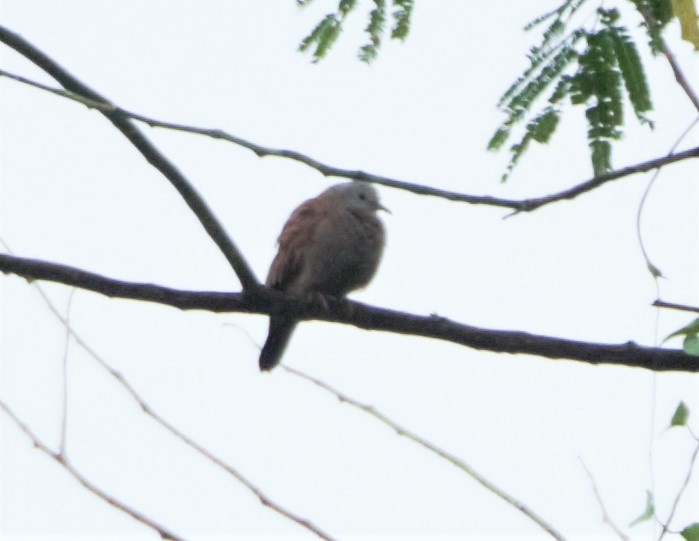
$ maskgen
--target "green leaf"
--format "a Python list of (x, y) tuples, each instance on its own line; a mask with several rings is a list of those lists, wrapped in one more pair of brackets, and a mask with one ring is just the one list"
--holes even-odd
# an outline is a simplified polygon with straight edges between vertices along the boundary
[(338, 7), (338, 11), (340, 15), (344, 18), (351, 11), (356, 7), (356, 0), (340, 0)]
[(673, 415), (671, 420), (670, 427), (679, 426), (686, 426), (689, 414), (689, 410), (686, 405), (682, 400), (677, 407)]
[(560, 13), (561, 7), (559, 7), (542, 15), (537, 17), (528, 23), (523, 27), (524, 31), (528, 31), (539, 25), (543, 22), (557, 14), (560, 18)]
[(646, 21), (641, 25), (645, 27), (649, 37), (649, 45), (652, 53), (657, 55), (663, 52), (663, 44), (661, 34), (665, 26), (669, 23), (673, 16), (671, 0), (630, 0)]
[(650, 2), (653, 16), (663, 27), (669, 23), (672, 19), (674, 14), (673, 12), (671, 0), (645, 0)]
[(378, 49), (375, 45), (371, 44), (366, 44), (361, 47), (358, 54), (359, 59), (363, 62), (369, 64), (375, 60), (378, 54)]
[[(560, 46), (558, 50), (554, 49), (547, 51), (536, 51), (530, 58), (531, 65), (500, 98), (498, 106), (510, 111), (521, 110), (528, 110), (536, 99), (554, 80), (558, 78), (569, 64), (577, 58), (577, 53), (570, 44), (565, 43)], [(522, 89), (524, 82), (528, 84)]]
[(315, 49), (313, 52), (314, 62), (318, 61), (324, 57), (329, 49), (334, 44), (341, 31), (341, 24), (336, 15), (332, 12), (324, 18), (299, 45), (299, 50), (303, 52), (307, 51), (311, 46), (315, 44)]
[(629, 527), (633, 527), (640, 523), (648, 520), (652, 518), (654, 514), (654, 500), (653, 493), (647, 490), (647, 494), (646, 505), (645, 509), (642, 514), (629, 524)]
[(680, 534), (685, 540), (690, 541), (699, 541), (699, 523), (694, 523), (681, 530)]
[(638, 118), (644, 118), (644, 114), (652, 109), (649, 89), (639, 54), (633, 42), (626, 33), (626, 29), (622, 28), (617, 28), (612, 34), (615, 52), (618, 64), (626, 90), (635, 113)]
[(693, 334), (695, 335), (690, 335), (686, 336), (683, 342), (683, 348), (684, 352), (690, 355), (699, 356), (699, 335)]
[(510, 130), (506, 128), (500, 127), (493, 135), (488, 143), (487, 148), (489, 150), (497, 150), (502, 147), (505, 142), (509, 136)]
[[(640, 62), (635, 49), (626, 36), (626, 29), (615, 25), (620, 16), (616, 9), (605, 10), (600, 8), (598, 12), (602, 28), (586, 35), (587, 46), (578, 59), (578, 70), (569, 80), (571, 102), (575, 105), (587, 105), (585, 113), (588, 123), (588, 140), (594, 174), (598, 176), (611, 170), (611, 141), (621, 139), (623, 122), (622, 74), (625, 69), (627, 92), (633, 102), (634, 109), (639, 116), (650, 107), (645, 77), (639, 74)], [(620, 61), (619, 54), (625, 56)]]
[(663, 343), (674, 337), (680, 336), (684, 336), (683, 347), (685, 353), (696, 356), (699, 356), (699, 317), (686, 326), (674, 332), (666, 337)]
[(662, 273), (659, 268), (649, 261), (647, 261), (647, 267), (649, 271), (654, 277), (658, 278), (660, 277), (664, 277)]
[(594, 175), (599, 176), (611, 170), (611, 146), (608, 140), (594, 139), (589, 144), (591, 151), (591, 158)]
[(371, 63), (376, 58), (381, 42), (381, 37), (384, 31), (386, 20), (386, 11), (385, 0), (374, 0), (375, 8), (371, 11), (368, 25), (365, 29), (369, 36), (370, 43), (365, 45), (360, 48), (359, 55), (360, 60), (367, 63)]
[(684, 336), (695, 335), (699, 333), (699, 317), (684, 327), (674, 332), (666, 337), (663, 341), (663, 343), (671, 338), (678, 336)]
[(547, 143), (558, 125), (559, 117), (558, 111), (550, 107), (548, 107), (544, 112), (534, 119), (528, 127), (528, 131), (532, 134), (532, 138), (539, 143), (543, 144)]
[(413, 0), (393, 0), (393, 5), (399, 8), (392, 12), (394, 24), (391, 34), (391, 39), (396, 39), (405, 40), (409, 32), (411, 18), (413, 7)]
[(563, 75), (560, 79), (552, 94), (549, 98), (549, 103), (554, 104), (560, 102), (564, 98), (570, 94), (571, 89), (570, 76)]

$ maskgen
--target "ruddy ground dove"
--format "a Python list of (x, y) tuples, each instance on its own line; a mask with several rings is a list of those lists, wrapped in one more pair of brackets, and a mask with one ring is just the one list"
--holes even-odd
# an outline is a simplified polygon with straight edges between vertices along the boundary
[[(355, 181), (332, 186), (318, 196), (303, 203), (293, 212), (284, 226), (278, 240), (278, 252), (271, 265), (266, 282), (267, 286), (302, 298), (316, 295), (342, 298), (352, 291), (367, 285), (376, 272), (384, 248), (384, 227), (375, 212), (386, 209), (381, 205), (376, 191), (370, 184)], [(259, 363), (261, 370), (270, 370), (278, 364), (297, 322), (293, 317), (278, 313), (271, 315), (268, 336), (260, 354)]]

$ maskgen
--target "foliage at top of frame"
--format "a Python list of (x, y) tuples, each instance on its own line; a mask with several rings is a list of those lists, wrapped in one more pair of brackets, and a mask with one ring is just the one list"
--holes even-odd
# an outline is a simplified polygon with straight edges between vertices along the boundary
[[(597, 176), (612, 170), (612, 144), (623, 137), (624, 107), (628, 102), (640, 123), (654, 126), (647, 116), (653, 109), (648, 83), (636, 44), (618, 9), (600, 7), (595, 10), (595, 17), (576, 27), (571, 21), (588, 0), (564, 0), (558, 7), (540, 16), (525, 26), (525, 30), (542, 29), (541, 42), (528, 52), (529, 65), (501, 97), (498, 106), (507, 116), (488, 142), (488, 150), (500, 150), (510, 137), (515, 126), (524, 122), (524, 132), (519, 141), (510, 146), (510, 161), (502, 177), (505, 181), (533, 141), (544, 144), (549, 142), (559, 123), (564, 106), (568, 103), (584, 108), (587, 125), (587, 138), (593, 172)], [(389, 0), (371, 0), (372, 5), (365, 30), (369, 41), (359, 48), (358, 56), (361, 61), (369, 63), (376, 59), (388, 26), (391, 25), (390, 38), (404, 40), (409, 33), (414, 0), (391, 0), (392, 11), (388, 6)], [(650, 50), (654, 55), (663, 52), (662, 30), (676, 16), (680, 21), (684, 35), (693, 17), (673, 12), (674, 6), (694, 0), (629, 0), (640, 16), (640, 25), (647, 33)], [(300, 51), (311, 51), (314, 63), (324, 58), (341, 33), (344, 20), (359, 4), (358, 0), (338, 0), (336, 11), (327, 14), (302, 41), (299, 47)], [(314, 0), (297, 0), (298, 6), (306, 6)], [(699, 41), (699, 28), (696, 35)]]
[(649, 45), (653, 54), (661, 54), (663, 47), (661, 32), (673, 17), (673, 12), (671, 0), (630, 0), (643, 18), (642, 26), (646, 29), (649, 37)]
[[(652, 110), (649, 87), (638, 51), (617, 9), (598, 8), (592, 28), (580, 26), (566, 33), (570, 20), (587, 0), (565, 0), (558, 8), (537, 18), (526, 26), (525, 31), (545, 25), (540, 45), (532, 48), (528, 55), (530, 65), (502, 96), (497, 106), (506, 114), (506, 118), (488, 142), (489, 150), (499, 150), (508, 139), (515, 125), (528, 118), (522, 138), (510, 147), (511, 159), (501, 180), (506, 180), (532, 141), (547, 143), (555, 131), (565, 102), (584, 107), (587, 124), (587, 136), (592, 166), (595, 176), (611, 170), (612, 142), (622, 137), (624, 121), (624, 101), (628, 101), (639, 121), (653, 127), (646, 114)], [(669, 19), (660, 6), (670, 0), (632, 0), (640, 10), (655, 8), (654, 14), (663, 18), (663, 27)], [(660, 39), (660, 19), (652, 18), (654, 26), (647, 26), (651, 41)], [(536, 112), (531, 112), (547, 90), (551, 88), (546, 103)]]
[[(387, 0), (372, 0), (374, 5), (369, 14), (369, 21), (365, 29), (369, 42), (360, 47), (358, 54), (360, 60), (369, 64), (376, 59), (390, 18), (392, 22), (390, 37), (394, 39), (405, 40), (409, 33), (414, 0), (392, 0), (393, 11), (388, 14)], [(346, 18), (357, 6), (357, 0), (339, 0), (338, 6), (335, 12), (327, 14), (300, 43), (299, 50), (303, 52), (312, 50), (313, 61), (317, 62), (324, 58), (342, 31), (342, 25)], [(297, 0), (298, 6), (307, 6), (312, 0)]]

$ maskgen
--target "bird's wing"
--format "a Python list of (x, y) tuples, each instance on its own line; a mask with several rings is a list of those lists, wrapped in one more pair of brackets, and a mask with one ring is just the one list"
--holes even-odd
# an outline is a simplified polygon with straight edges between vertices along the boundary
[(283, 228), (278, 239), (279, 249), (277, 254), (271, 265), (266, 282), (267, 286), (283, 291), (288, 290), (293, 283), (302, 272), (304, 264), (304, 254), (307, 248), (313, 241), (318, 229), (318, 225), (324, 213), (323, 205), (318, 205), (316, 199), (312, 199), (303, 203), (293, 212)]

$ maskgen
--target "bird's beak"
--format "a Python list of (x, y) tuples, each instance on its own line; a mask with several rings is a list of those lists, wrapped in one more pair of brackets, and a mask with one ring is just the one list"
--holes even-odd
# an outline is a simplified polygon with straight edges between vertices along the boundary
[(392, 212), (386, 207), (379, 203), (377, 205), (377, 210), (382, 210), (392, 215)]

